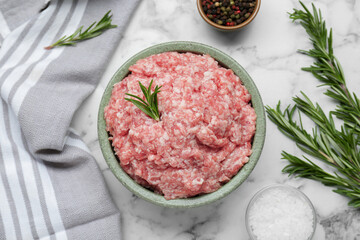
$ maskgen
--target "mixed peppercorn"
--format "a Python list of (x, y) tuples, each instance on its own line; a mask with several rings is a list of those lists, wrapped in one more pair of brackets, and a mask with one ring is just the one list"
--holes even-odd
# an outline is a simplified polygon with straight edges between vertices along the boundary
[(254, 10), (256, 5), (256, 0), (203, 0), (201, 3), (203, 9), (206, 15), (209, 19), (217, 24), (225, 26), (233, 26), (238, 25), (245, 21), (250, 17)]

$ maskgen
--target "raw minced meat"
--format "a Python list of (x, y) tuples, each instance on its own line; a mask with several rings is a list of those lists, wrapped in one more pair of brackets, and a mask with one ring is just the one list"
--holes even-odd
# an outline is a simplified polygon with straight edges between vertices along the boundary
[[(167, 199), (184, 198), (215, 191), (231, 179), (247, 161), (251, 153), (251, 143), (255, 130), (256, 114), (250, 103), (251, 96), (233, 71), (219, 66), (218, 62), (208, 55), (201, 55), (190, 53), (166, 52), (142, 59), (128, 69), (132, 72), (120, 82), (114, 85), (111, 98), (105, 109), (105, 117), (107, 130), (110, 134), (110, 140), (122, 167), (136, 182), (161, 194)], [(158, 104), (161, 120), (156, 121), (145, 114), (132, 103), (125, 100), (125, 93), (130, 93), (144, 98), (138, 82), (147, 87), (153, 78), (153, 92), (155, 85), (162, 86), (161, 91), (158, 95)]]

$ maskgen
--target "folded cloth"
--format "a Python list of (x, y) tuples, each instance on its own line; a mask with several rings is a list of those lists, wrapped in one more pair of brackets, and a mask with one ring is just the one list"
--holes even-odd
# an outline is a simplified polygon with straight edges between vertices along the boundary
[[(73, 114), (82, 102), (96, 87), (138, 1), (84, 0), (65, 0), (53, 1), (43, 10), (45, 0), (0, 0), (0, 33), (2, 41), (0, 51), (0, 89), (1, 93), (0, 108), (0, 239), (121, 239), (120, 214), (110, 197), (102, 176), (94, 159), (81, 139), (69, 127)], [(89, 26), (92, 22), (100, 20), (108, 10), (112, 10), (113, 21), (118, 27), (106, 31), (98, 37), (79, 43), (74, 47), (61, 47), (48, 50), (43, 49), (64, 35), (70, 35), (80, 26)], [(24, 20), (32, 15), (31, 20)]]

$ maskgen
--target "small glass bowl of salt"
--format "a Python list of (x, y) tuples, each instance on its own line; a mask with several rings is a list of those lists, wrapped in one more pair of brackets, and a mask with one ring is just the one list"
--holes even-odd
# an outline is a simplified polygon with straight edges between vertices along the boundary
[(277, 184), (263, 188), (252, 197), (246, 211), (246, 227), (251, 239), (256, 240), (310, 240), (315, 232), (316, 224), (316, 215), (314, 207), (306, 195), (296, 188), (287, 185)]

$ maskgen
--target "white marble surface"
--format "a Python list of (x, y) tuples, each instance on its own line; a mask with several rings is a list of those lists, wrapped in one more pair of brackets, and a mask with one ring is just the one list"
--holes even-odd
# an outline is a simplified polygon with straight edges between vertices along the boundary
[[(280, 99), (284, 105), (291, 103), (291, 97), (303, 91), (313, 99), (319, 101), (326, 111), (335, 106), (322, 93), (324, 89), (315, 87), (319, 84), (311, 75), (300, 70), (302, 66), (307, 66), (313, 61), (295, 51), (300, 48), (307, 49), (310, 45), (307, 36), (300, 26), (290, 21), (287, 13), (300, 4), (294, 0), (263, 0), (259, 13), (254, 22), (241, 31), (230, 33), (219, 32), (209, 27), (201, 18), (197, 12), (195, 1), (171, 0), (143, 0), (137, 9), (97, 89), (84, 103), (74, 118), (72, 126), (79, 132), (97, 160), (102, 171), (113, 198), (122, 213), (123, 221), (122, 231), (124, 240), (145, 239), (149, 240), (162, 239), (186, 240), (195, 239), (249, 239), (245, 226), (245, 211), (250, 198), (261, 188), (274, 183), (285, 183), (299, 188), (308, 196), (315, 206), (318, 217), (317, 228), (314, 239), (360, 239), (359, 230), (349, 218), (350, 214), (347, 205), (347, 199), (332, 192), (332, 189), (312, 180), (290, 178), (280, 172), (287, 163), (279, 156), (282, 150), (299, 155), (301, 154), (292, 142), (281, 134), (271, 122), (267, 120), (266, 142), (260, 160), (246, 182), (231, 194), (225, 198), (208, 206), (185, 210), (167, 209), (154, 205), (136, 197), (120, 184), (108, 168), (101, 154), (97, 138), (96, 122), (99, 102), (105, 87), (113, 74), (128, 58), (147, 47), (163, 42), (178, 40), (188, 40), (204, 43), (215, 47), (228, 54), (238, 61), (251, 75), (259, 90), (265, 105), (274, 106)], [(321, 8), (329, 26), (334, 27), (334, 44), (335, 52), (343, 66), (350, 89), (360, 95), (359, 67), (360, 57), (360, 1), (352, 0), (320, 0), (314, 2)], [(342, 222), (342, 215), (347, 217), (346, 222)], [(311, 2), (306, 0), (306, 5)], [(116, 9), (112, 10), (116, 15)]]

